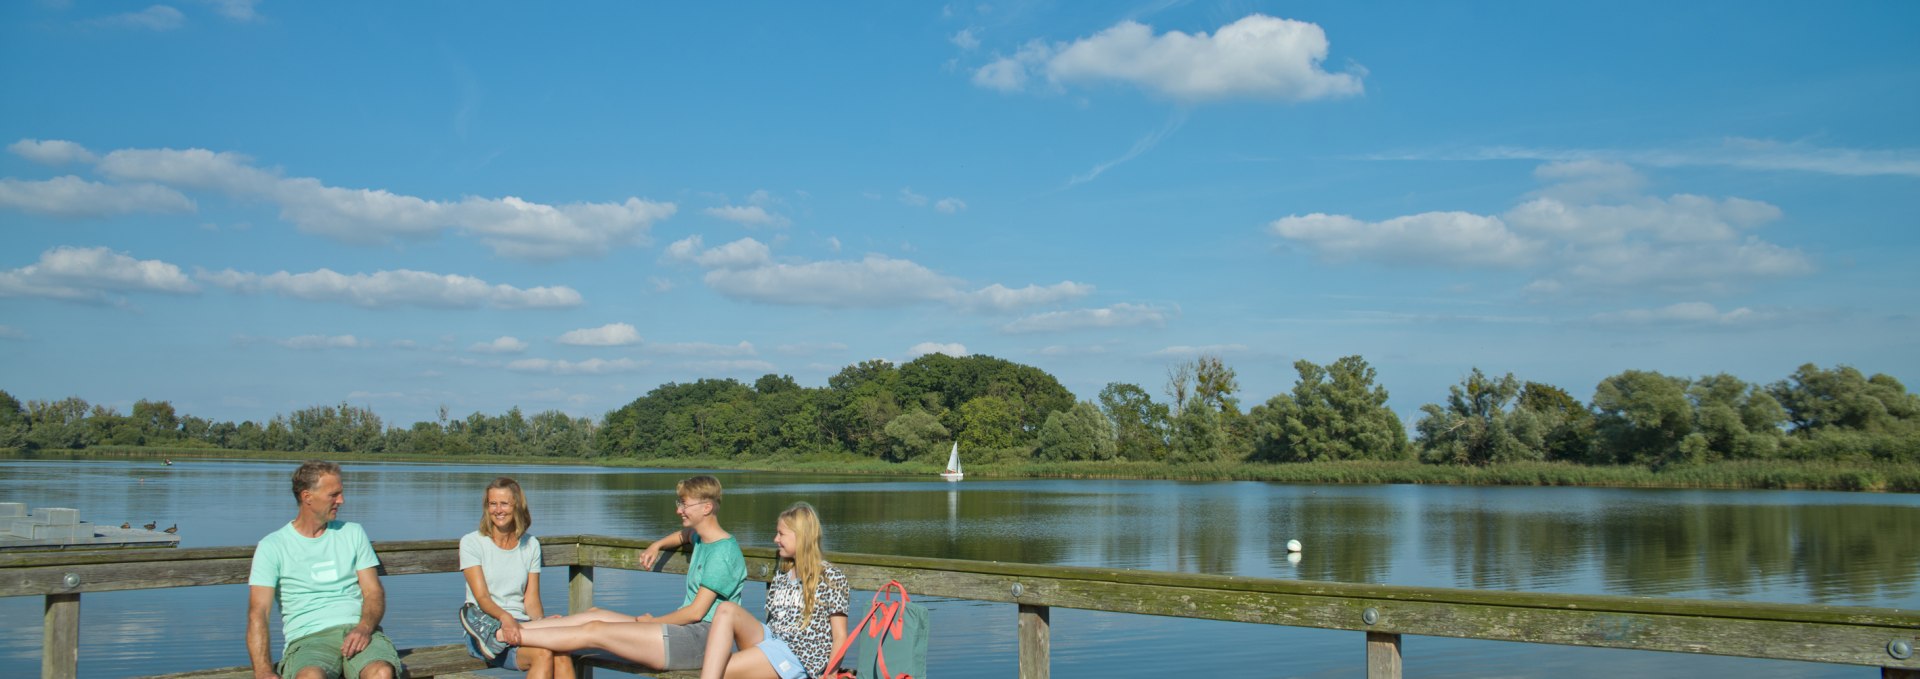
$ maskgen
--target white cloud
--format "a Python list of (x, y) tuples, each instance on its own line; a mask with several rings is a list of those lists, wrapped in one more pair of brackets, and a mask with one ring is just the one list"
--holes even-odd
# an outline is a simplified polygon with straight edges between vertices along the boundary
[(562, 334), (556, 341), (562, 344), (577, 346), (622, 346), (638, 344), (642, 339), (636, 328), (628, 323), (611, 323), (597, 328), (578, 329)]
[(17, 328), (5, 325), (0, 325), (0, 339), (15, 340), (25, 340), (30, 337), (23, 331)]
[(1780, 208), (1764, 202), (1734, 197), (1719, 199), (1683, 193), (1664, 198), (1628, 195), (1639, 185), (1640, 177), (1629, 168), (1609, 162), (1552, 162), (1535, 173), (1553, 184), (1499, 216), (1454, 212), (1433, 212), (1370, 223), (1339, 215), (1291, 216), (1271, 223), (1270, 232), (1310, 247), (1333, 261), (1359, 260), (1466, 268), (1530, 269), (1538, 277), (1523, 288), (1531, 294), (1561, 294), (1609, 288), (1638, 287), (1673, 291), (1728, 290), (1750, 280), (1796, 276), (1812, 272), (1815, 266), (1801, 251), (1765, 242), (1747, 233), (1784, 216)]
[(769, 212), (764, 208), (758, 205), (744, 206), (729, 206), (706, 208), (704, 212), (713, 217), (747, 226), (778, 226), (787, 224), (787, 219)]
[(436, 308), (487, 308), (509, 309), (558, 308), (578, 306), (584, 302), (578, 292), (567, 286), (519, 288), (502, 284), (496, 285), (474, 277), (407, 270), (378, 271), (371, 274), (341, 274), (328, 269), (296, 274), (282, 271), (271, 274), (259, 274), (228, 269), (217, 272), (200, 271), (195, 276), (200, 280), (242, 294), (272, 293), (313, 301), (340, 302), (370, 308), (413, 306)]
[(667, 250), (667, 255), (672, 258), (695, 263), (705, 268), (716, 269), (730, 269), (749, 268), (764, 265), (771, 261), (770, 248), (753, 238), (742, 238), (711, 249), (701, 250), (703, 243), (700, 236), (694, 235), (675, 242)]
[(1361, 259), (1455, 267), (1514, 267), (1533, 263), (1541, 245), (1516, 235), (1498, 218), (1459, 212), (1430, 212), (1375, 222), (1366, 222), (1343, 215), (1313, 214), (1285, 217), (1270, 224), (1269, 231), (1289, 240), (1309, 245), (1330, 259), (1338, 261)]
[(779, 345), (775, 348), (775, 352), (783, 355), (794, 356), (806, 356), (824, 353), (843, 352), (849, 348), (847, 344), (836, 342), (829, 343), (806, 343), (784, 344)]
[(723, 268), (709, 270), (703, 277), (708, 286), (729, 297), (761, 302), (832, 307), (894, 307), (950, 298), (954, 287), (951, 280), (911, 261), (871, 254), (859, 261), (829, 261), (797, 264), (771, 263), (751, 268)]
[(180, 28), (185, 22), (184, 15), (178, 10), (168, 5), (153, 5), (143, 10), (113, 15), (83, 22), (87, 25), (104, 28), (168, 31)]
[(723, 373), (748, 374), (764, 374), (776, 371), (776, 367), (771, 363), (761, 360), (752, 360), (742, 359), (736, 360), (691, 361), (675, 364), (680, 369), (705, 374)]
[(757, 352), (751, 342), (743, 341), (733, 345), (694, 342), (690, 343), (650, 343), (643, 348), (650, 353), (668, 355), (695, 356), (715, 356), (719, 357), (736, 356), (754, 356)]
[(945, 214), (955, 214), (966, 209), (967, 205), (963, 200), (952, 197), (948, 197), (940, 200), (935, 203), (934, 208), (938, 211)]
[(577, 362), (562, 360), (532, 358), (512, 361), (505, 366), (510, 370), (521, 372), (546, 373), (556, 375), (595, 375), (625, 373), (637, 371), (647, 366), (647, 362), (624, 358), (610, 360), (595, 358)]
[(959, 343), (947, 343), (921, 342), (911, 347), (908, 351), (909, 357), (916, 358), (924, 355), (937, 353), (955, 357), (966, 357), (968, 352), (965, 346)]
[(1632, 309), (1594, 314), (1589, 318), (1593, 322), (1601, 324), (1626, 325), (1678, 324), (1697, 325), (1736, 325), (1769, 321), (1775, 318), (1774, 314), (1755, 311), (1744, 306), (1721, 313), (1714, 305), (1704, 302), (1683, 302), (1655, 309)]
[(301, 230), (349, 243), (378, 244), (400, 239), (423, 239), (450, 230), (476, 238), (499, 255), (540, 260), (603, 254), (616, 247), (646, 243), (651, 224), (674, 215), (677, 206), (630, 197), (622, 202), (547, 205), (512, 196), (497, 198), (466, 197), (456, 201), (437, 201), (375, 189), (356, 189), (328, 186), (315, 178), (281, 178), (278, 173), (256, 168), (247, 156), (199, 149), (124, 149), (111, 152), (97, 166), (104, 175), (125, 181), (149, 181), (178, 187), (221, 191), (240, 197), (267, 200), (280, 206), (281, 217)]
[(139, 260), (103, 247), (85, 248), (62, 246), (43, 252), (37, 263), (0, 273), (0, 297), (38, 297), (62, 300), (96, 302), (105, 301), (110, 292), (151, 292), (173, 294), (192, 294), (200, 289), (177, 266), (160, 260)]
[(980, 43), (979, 39), (975, 36), (971, 28), (966, 28), (959, 31), (949, 38), (950, 42), (961, 49), (966, 51), (970, 51), (979, 47)]
[(253, 7), (259, 0), (199, 0), (204, 4), (212, 5), (217, 13), (236, 21), (250, 21), (260, 18)]
[(1317, 24), (1253, 14), (1220, 28), (1214, 34), (1171, 31), (1156, 36), (1150, 26), (1125, 20), (1095, 35), (1069, 43), (1049, 45), (1031, 41), (1012, 56), (1000, 58), (974, 71), (975, 85), (1003, 91), (1023, 90), (1033, 76), (1042, 75), (1053, 85), (1123, 82), (1178, 101), (1193, 102), (1234, 98), (1263, 98), (1300, 101), (1362, 94), (1361, 72), (1331, 73), (1321, 68), (1330, 47), (1325, 33)]
[(1150, 353), (1149, 356), (1165, 358), (1196, 357), (1203, 355), (1224, 355), (1242, 353), (1247, 352), (1248, 346), (1241, 344), (1215, 344), (1198, 346), (1182, 345), (1173, 345)]
[(469, 351), (479, 353), (498, 354), (521, 353), (529, 348), (528, 343), (511, 336), (502, 336), (490, 342), (484, 342), (476, 343), (469, 347)]
[(298, 350), (357, 349), (372, 347), (373, 343), (361, 340), (352, 335), (327, 336), (319, 335), (303, 335), (275, 341), (284, 348)]
[(1059, 311), (1036, 314), (1021, 318), (1002, 326), (1003, 332), (1020, 333), (1057, 332), (1095, 328), (1111, 328), (1147, 325), (1162, 326), (1168, 317), (1165, 311), (1151, 306), (1122, 303), (1103, 308)]
[(151, 184), (110, 185), (85, 180), (76, 176), (69, 175), (41, 181), (26, 181), (0, 177), (0, 207), (67, 218), (95, 218), (134, 213), (193, 213), (196, 209), (196, 204), (178, 191)]
[(901, 188), (898, 194), (898, 198), (901, 203), (916, 207), (927, 205), (928, 199), (926, 196), (916, 193), (909, 188)]
[(1094, 285), (1064, 281), (1050, 286), (1029, 285), (1018, 289), (1013, 289), (997, 283), (970, 293), (961, 294), (961, 304), (969, 308), (1005, 312), (1033, 306), (1045, 305), (1083, 297), (1094, 291)]
[(1376, 160), (1447, 160), (1470, 161), (1501, 160), (1536, 160), (1570, 162), (1597, 160), (1652, 167), (1716, 166), (1759, 171), (1789, 171), (1848, 176), (1897, 176), (1920, 177), (1920, 149), (1864, 149), (1818, 146), (1801, 142), (1781, 142), (1776, 140), (1730, 137), (1707, 144), (1695, 144), (1659, 149), (1564, 149), (1513, 147), (1490, 147), (1459, 151), (1380, 154), (1367, 157)]
[(57, 166), (75, 163), (93, 163), (99, 160), (97, 156), (80, 144), (64, 140), (22, 139), (8, 146), (10, 152), (39, 164)]

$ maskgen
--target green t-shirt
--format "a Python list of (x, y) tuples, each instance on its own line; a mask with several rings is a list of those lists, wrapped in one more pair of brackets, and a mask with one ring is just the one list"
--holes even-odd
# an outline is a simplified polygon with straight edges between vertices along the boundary
[(693, 549), (686, 580), (686, 594), (682, 607), (692, 604), (695, 600), (699, 589), (703, 586), (719, 595), (703, 616), (701, 620), (710, 622), (720, 602), (725, 601), (739, 603), (746, 575), (746, 568), (742, 551), (736, 539), (731, 536), (709, 544), (703, 542), (696, 531), (693, 535)]
[(257, 546), (252, 560), (249, 585), (276, 588), (276, 599), (281, 611), (283, 637), (287, 643), (332, 627), (357, 624), (360, 620), (363, 596), (357, 577), (357, 571), (377, 566), (379, 562), (362, 527), (352, 522), (332, 521), (318, 538), (308, 538), (297, 532), (290, 523), (262, 539)]

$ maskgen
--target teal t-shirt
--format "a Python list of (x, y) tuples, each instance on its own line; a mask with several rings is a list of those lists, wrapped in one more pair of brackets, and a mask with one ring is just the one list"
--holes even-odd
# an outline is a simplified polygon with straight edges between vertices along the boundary
[(736, 539), (731, 536), (709, 544), (703, 543), (697, 532), (693, 534), (693, 549), (686, 580), (686, 594), (682, 607), (692, 604), (695, 600), (699, 589), (703, 586), (719, 595), (703, 616), (701, 620), (710, 622), (720, 602), (725, 601), (739, 603), (746, 575), (744, 556)]
[(332, 521), (318, 538), (308, 538), (298, 533), (290, 523), (260, 540), (252, 559), (249, 585), (276, 588), (276, 600), (281, 610), (283, 638), (287, 643), (329, 628), (359, 623), (364, 598), (357, 577), (357, 571), (377, 566), (379, 562), (362, 527), (352, 522)]

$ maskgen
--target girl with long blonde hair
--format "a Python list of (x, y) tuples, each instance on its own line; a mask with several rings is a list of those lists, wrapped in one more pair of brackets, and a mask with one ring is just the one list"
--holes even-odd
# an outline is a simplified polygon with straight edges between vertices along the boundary
[(705, 679), (798, 679), (822, 676), (834, 649), (845, 640), (850, 589), (844, 574), (821, 557), (821, 523), (813, 506), (801, 501), (779, 514), (775, 535), (780, 571), (768, 585), (766, 622), (759, 622), (737, 604), (726, 603), (716, 612), (701, 676)]

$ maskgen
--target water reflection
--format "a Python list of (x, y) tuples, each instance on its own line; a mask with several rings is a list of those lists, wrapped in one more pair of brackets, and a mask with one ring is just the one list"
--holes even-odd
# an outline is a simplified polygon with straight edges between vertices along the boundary
[[(794, 501), (807, 500), (822, 512), (828, 550), (1408, 585), (1692, 597), (1913, 608), (1920, 603), (1920, 496), (1827, 493), (1287, 485), (1137, 481), (924, 481), (893, 478), (717, 472), (726, 488), (721, 522), (748, 546), (770, 546), (775, 515)], [(351, 464), (343, 518), (363, 523), (375, 540), (452, 539), (479, 523), (480, 488), (496, 474), (518, 477), (532, 501), (536, 534), (590, 533), (653, 539), (674, 529), (673, 484), (693, 472), (557, 467)], [(249, 545), (294, 515), (286, 477), (294, 464), (250, 461), (115, 462), (0, 461), (0, 501), (79, 508), (89, 521), (179, 524), (183, 546)], [(1225, 672), (1256, 665), (1280, 676), (1351, 676), (1359, 665), (1359, 643), (1351, 634), (1057, 610), (1055, 617), (1055, 666), (1064, 674), (1135, 673), (1154, 668)], [(83, 615), (83, 675), (112, 676), (242, 664), (244, 589), (236, 586), (87, 595)], [(1012, 606), (962, 601), (933, 601), (937, 633), (931, 658), (951, 676), (1012, 672)], [(1409, 641), (1408, 668), (1432, 676), (1480, 676), (1437, 660), (1457, 659), (1472, 667), (1566, 668), (1565, 676), (1603, 676), (1584, 649), (1419, 639)], [(458, 575), (408, 576), (389, 584), (389, 632), (404, 646), (457, 641)], [(597, 601), (618, 610), (665, 611), (682, 595), (676, 578), (611, 571), (601, 573)], [(1833, 668), (1641, 654), (1600, 655), (1607, 667), (1680, 662), (1709, 671), (1768, 676), (1843, 675)], [(38, 663), (38, 626), (0, 628), (0, 661)], [(0, 619), (29, 620), (40, 614), (38, 598), (0, 599)], [(542, 574), (549, 609), (565, 607), (565, 569)], [(1176, 648), (1229, 648), (1200, 660)], [(1285, 543), (1298, 539), (1306, 550), (1291, 562)], [(748, 587), (755, 608), (761, 589)]]

